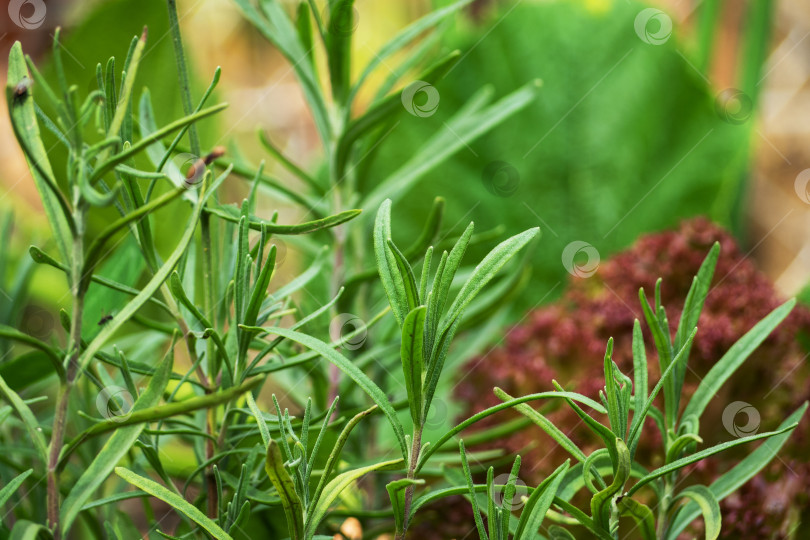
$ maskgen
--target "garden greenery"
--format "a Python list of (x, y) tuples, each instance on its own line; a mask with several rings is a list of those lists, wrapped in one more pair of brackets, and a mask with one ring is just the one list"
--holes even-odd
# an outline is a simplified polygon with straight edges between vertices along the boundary
[[(556, 391), (515, 398), (495, 388), (504, 403), (469, 418), (433, 441), (423, 440), (455, 336), (500, 308), (521, 283), (521, 264), (510, 261), (539, 234), (534, 228), (500, 242), (473, 269), (463, 265), (468, 246), (492, 242), (492, 231), (475, 234), (472, 223), (458, 236), (440, 226), (444, 202), (437, 198), (426, 217), (423, 233), (402, 249), (392, 239), (390, 200), (470, 141), (529, 104), (539, 89), (534, 82), (491, 104), (486, 96), (473, 97), (448, 126), (454, 137), (436, 137), (362, 199), (356, 189), (377, 140), (403, 111), (399, 81), (422, 66), (418, 80), (434, 84), (460, 60), (458, 51), (427, 64), (419, 47), (384, 81), (370, 107), (357, 116), (355, 98), (381, 63), (425, 36), (470, 1), (462, 0), (413, 22), (383, 47), (355, 81), (351, 80), (352, 0), (329, 0), (325, 13), (311, 0), (299, 3), (292, 17), (278, 0), (235, 0), (248, 19), (289, 60), (298, 77), (323, 146), (324, 167), (312, 174), (285, 157), (263, 133), (259, 137), (270, 156), (299, 179), (304, 189), (292, 189), (232, 152), (202, 146), (196, 125), (223, 110), (226, 104), (208, 105), (221, 75), (218, 69), (203, 97), (193, 101), (174, 1), (168, 3), (185, 117), (158, 122), (147, 90), (136, 93), (136, 75), (145, 66), (147, 33), (133, 39), (121, 70), (113, 57), (96, 68), (98, 88), (85, 97), (66, 81), (57, 31), (52, 52), (57, 80), (46, 80), (17, 43), (11, 48), (6, 93), (12, 125), (39, 192), (53, 236), (46, 246), (32, 247), (0, 312), (1, 351), (24, 348), (0, 369), (3, 460), (0, 502), (14, 509), (2, 517), (0, 536), (14, 538), (140, 538), (126, 500), (139, 499), (154, 538), (318, 538), (335, 532), (347, 515), (361, 518), (367, 536), (392, 532), (401, 539), (422, 507), (451, 494), (468, 494), (481, 538), (535, 538), (547, 520), (559, 539), (584, 530), (600, 538), (617, 538), (622, 516), (630, 516), (645, 538), (672, 538), (702, 514), (707, 538), (717, 538), (721, 524), (717, 502), (758, 472), (776, 453), (805, 410), (794, 412), (778, 429), (699, 450), (701, 412), (724, 381), (788, 314), (793, 302), (781, 306), (749, 332), (714, 367), (685, 408), (679, 403), (689, 352), (718, 253), (713, 249), (695, 281), (673, 340), (658, 291), (653, 306), (639, 296), (658, 351), (661, 378), (650, 391), (640, 325), (634, 335), (634, 380), (619, 371), (611, 359), (611, 342), (604, 357), (605, 387), (599, 402), (556, 385)], [(438, 451), (474, 422), (512, 406), (529, 418), (575, 458), (528, 492), (519, 518), (511, 512), (521, 463), (518, 455), (506, 484), (495, 484), (491, 466), (485, 484), (476, 483), (470, 460), (485, 461), (493, 455)], [(59, 313), (65, 339), (44, 339), (15, 329), (34, 261), (62, 272), (67, 280), (72, 309)], [(759, 439), (768, 440), (710, 486), (679, 487), (678, 471), (715, 453)], [(539, 399), (565, 400), (605, 445), (589, 456), (528, 403)], [(652, 417), (666, 444), (665, 465), (649, 471), (632, 459), (646, 419)], [(293, 225), (259, 217), (258, 198), (264, 192), (300, 205), (311, 218)], [(277, 282), (287, 245), (295, 246), (308, 266), (285, 284)], [(221, 185), (244, 178), (248, 193), (239, 206), (224, 203)], [(122, 309), (88, 321), (88, 304), (102, 305), (119, 294), (127, 298)], [(162, 499), (179, 517), (169, 534), (148, 500)], [(54, 136), (67, 157), (57, 161), (42, 140), (41, 127)], [(163, 231), (159, 218), (167, 212), (185, 217), (182, 230)], [(362, 507), (353, 488), (367, 474), (370, 507)], [(591, 491), (590, 506), (581, 510), (571, 501), (583, 490)], [(349, 313), (358, 321), (349, 333), (334, 332)], [(272, 388), (272, 410), (257, 398), (263, 388)], [(188, 171), (181, 171), (172, 158), (191, 153)], [(326, 62), (328, 82), (320, 81), (319, 62)], [(11, 220), (5, 219), (0, 232), (8, 239)], [(145, 345), (159, 342), (162, 356)], [(664, 410), (653, 404), (662, 391)], [(602, 423), (580, 406), (608, 419)], [(371, 210), (372, 224), (358, 209)]]

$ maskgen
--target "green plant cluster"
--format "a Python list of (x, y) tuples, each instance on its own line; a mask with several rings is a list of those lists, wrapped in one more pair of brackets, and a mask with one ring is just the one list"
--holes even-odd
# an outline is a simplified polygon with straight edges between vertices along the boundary
[[(515, 258), (540, 232), (533, 228), (500, 242), (472, 268), (462, 264), (469, 246), (491, 244), (493, 232), (475, 233), (472, 223), (458, 237), (442, 228), (443, 199), (435, 199), (419, 236), (403, 249), (393, 240), (390, 197), (422, 178), (464, 146), (531, 103), (540, 88), (533, 81), (494, 103), (487, 94), (472, 98), (449, 121), (455, 136), (437, 137), (364, 196), (358, 189), (377, 140), (403, 113), (401, 80), (416, 70), (427, 84), (446, 74), (462, 57), (458, 51), (431, 62), (418, 41), (471, 1), (463, 0), (420, 18), (391, 39), (354, 81), (350, 78), (353, 0), (329, 0), (326, 14), (311, 0), (299, 3), (291, 16), (279, 0), (235, 0), (245, 15), (294, 67), (321, 139), (325, 166), (314, 174), (289, 160), (265, 137), (260, 138), (270, 157), (299, 178), (305, 190), (292, 189), (230, 151), (202, 148), (197, 125), (227, 106), (206, 106), (220, 79), (219, 69), (200, 99), (192, 98), (175, 2), (167, 2), (185, 116), (165, 123), (158, 121), (147, 89), (136, 96), (136, 75), (144, 68), (147, 33), (134, 37), (120, 71), (114, 57), (97, 67), (97, 89), (84, 96), (66, 80), (58, 31), (54, 38), (55, 83), (42, 76), (17, 43), (10, 52), (6, 96), (13, 128), (41, 197), (53, 236), (46, 245), (32, 248), (0, 309), (0, 350), (15, 354), (0, 367), (1, 504), (14, 508), (0, 522), (0, 538), (105, 538), (123, 540), (142, 536), (125, 505), (139, 500), (152, 538), (329, 538), (347, 515), (362, 519), (367, 537), (390, 532), (403, 539), (420, 508), (450, 494), (468, 493), (481, 538), (536, 538), (547, 519), (558, 538), (585, 530), (601, 538), (617, 538), (622, 515), (632, 517), (647, 538), (673, 538), (702, 513), (708, 539), (717, 537), (721, 525), (717, 502), (755, 474), (774, 456), (805, 410), (798, 410), (777, 429), (698, 451), (700, 414), (719, 387), (793, 307), (781, 306), (752, 330), (720, 360), (680, 415), (679, 399), (689, 350), (717, 256), (713, 250), (696, 278), (674, 340), (657, 294), (653, 307), (641, 296), (648, 325), (655, 336), (662, 377), (648, 393), (647, 364), (638, 323), (633, 381), (611, 361), (611, 344), (605, 356), (605, 389), (600, 402), (564, 389), (515, 398), (496, 390), (503, 402), (426, 441), (429, 419), (439, 400), (450, 348), (460, 330), (494, 331), (487, 324), (524, 282), (523, 265)], [(499, 453), (442, 452), (443, 447), (474, 422), (512, 406), (526, 415), (572, 454), (577, 464), (566, 463), (527, 495), (519, 519), (511, 512), (521, 463), (517, 456), (507, 483), (476, 484), (472, 475)], [(71, 309), (58, 315), (65, 338), (40, 338), (15, 328), (32, 262), (58, 271), (67, 279)], [(768, 441), (712, 485), (678, 489), (678, 471), (717, 452), (761, 438)], [(606, 447), (588, 456), (528, 403), (540, 399), (564, 399)], [(650, 471), (632, 460), (647, 417), (654, 419), (666, 442), (666, 465)], [(359, 115), (354, 99), (378, 67), (417, 42), (414, 52), (384, 81), (371, 105)], [(312, 218), (293, 225), (258, 217), (260, 192), (297, 203)], [(283, 285), (277, 281), (288, 243), (299, 250), (309, 265)], [(222, 185), (242, 178), (248, 195), (237, 205), (225, 203)], [(91, 321), (87, 307), (124, 297), (121, 309)], [(41, 127), (55, 137), (67, 157), (57, 162), (44, 144)], [(170, 531), (149, 500), (163, 500), (177, 517)], [(168, 214), (185, 218), (181, 230), (164, 231), (160, 218)], [(570, 501), (585, 488), (592, 492), (589, 509), (581, 510)], [(89, 221), (116, 212), (100, 232), (91, 232)], [(189, 170), (179, 170), (172, 158), (191, 153)], [(272, 394), (273, 410), (262, 410), (261, 390)], [(360, 216), (360, 208), (376, 211), (372, 228)], [(359, 322), (348, 332), (340, 332), (346, 314)], [(366, 505), (355, 489), (361, 479), (370, 495)], [(607, 426), (586, 412), (580, 405), (608, 418)], [(664, 411), (652, 404), (663, 389)], [(647, 485), (656, 497), (655, 505), (642, 489)], [(477, 439), (498, 439), (498, 430)], [(320, 81), (322, 63), (329, 80)]]

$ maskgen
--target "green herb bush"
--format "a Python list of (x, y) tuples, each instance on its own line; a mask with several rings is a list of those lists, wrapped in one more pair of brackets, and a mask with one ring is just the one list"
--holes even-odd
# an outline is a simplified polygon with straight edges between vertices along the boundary
[[(535, 80), (494, 102), (486, 94), (470, 98), (449, 122), (454, 136), (440, 135), (365, 194), (356, 188), (376, 141), (404, 114), (425, 115), (427, 104), (413, 99), (420, 91), (431, 101), (431, 83), (448, 74), (462, 55), (457, 51), (432, 62), (412, 53), (383, 84), (376, 99), (359, 115), (353, 98), (378, 67), (470, 2), (463, 0), (424, 16), (392, 38), (355, 80), (351, 78), (351, 31), (356, 13), (351, 0), (330, 0), (324, 13), (313, 1), (298, 3), (293, 15), (278, 0), (235, 0), (250, 22), (286, 57), (297, 75), (322, 142), (324, 167), (313, 173), (287, 159), (265, 136), (261, 140), (270, 157), (299, 177), (306, 190), (294, 190), (222, 147), (202, 148), (198, 127), (227, 106), (207, 104), (221, 76), (218, 69), (203, 96), (192, 96), (175, 3), (167, 1), (184, 116), (167, 121), (156, 116), (148, 90), (135, 89), (137, 71), (147, 69), (147, 31), (133, 38), (122, 65), (111, 59), (96, 67), (97, 88), (85, 95), (67, 79), (57, 30), (53, 50), (55, 81), (43, 76), (17, 43), (10, 51), (6, 99), (14, 131), (42, 200), (52, 235), (47, 243), (29, 248), (32, 262), (57, 270), (67, 281), (71, 308), (58, 314), (64, 334), (40, 338), (13, 328), (25, 291), (25, 278), (11, 287), (13, 302), (3, 305), (0, 336), (11, 357), (0, 370), (2, 460), (0, 502), (12, 509), (1, 518), (0, 535), (11, 538), (315, 538), (334, 533), (348, 515), (362, 520), (367, 537), (390, 532), (402, 539), (419, 508), (450, 493), (470, 492), (481, 537), (536, 537), (545, 518), (581, 525), (599, 537), (615, 537), (622, 514), (634, 516), (646, 534), (673, 534), (700, 514), (689, 507), (671, 517), (682, 496), (698, 501), (712, 538), (720, 526), (715, 503), (769, 460), (801, 414), (799, 410), (777, 430), (697, 451), (700, 412), (724, 379), (789, 311), (791, 303), (779, 308), (731, 350), (681, 412), (678, 401), (689, 349), (713, 264), (711, 255), (697, 277), (675, 340), (670, 339), (663, 306), (643, 304), (658, 347), (663, 377), (648, 393), (645, 357), (638, 355), (633, 382), (605, 356), (606, 387), (600, 402), (562, 389), (540, 395), (512, 398), (434, 438), (428, 430), (446, 379), (448, 353), (459, 331), (475, 327), (483, 336), (494, 330), (486, 324), (525, 282), (518, 255), (539, 235), (535, 227), (501, 241), (471, 268), (462, 264), (470, 245), (491, 245), (498, 232), (475, 233), (472, 223), (457, 237), (441, 228), (444, 200), (436, 199), (425, 214), (423, 231), (402, 249), (392, 237), (392, 196), (410, 186), (471, 141), (530, 104), (540, 89)], [(515, 406), (568, 448), (581, 465), (565, 464), (529, 494), (521, 518), (513, 517), (508, 504), (486, 503), (488, 533), (478, 512), (477, 493), (494, 487), (473, 484), (469, 456), (444, 446), (476, 419)], [(772, 446), (757, 449), (722, 486), (676, 490), (675, 474), (681, 467), (732, 446), (766, 437)], [(525, 403), (540, 398), (564, 399), (605, 442), (605, 450), (586, 456)], [(667, 441), (668, 465), (648, 472), (631, 463), (645, 417), (656, 418)], [(258, 217), (257, 199), (260, 191), (298, 203), (309, 217), (294, 224)], [(297, 249), (309, 265), (285, 284), (277, 281), (288, 245)], [(225, 202), (221, 185), (245, 179), (249, 192), (239, 206)], [(89, 319), (88, 308), (124, 296), (120, 310)], [(579, 510), (567, 500), (584, 486), (594, 491), (589, 510)], [(65, 160), (52, 159), (39, 130), (47, 130), (64, 150)], [(635, 493), (649, 484), (659, 496), (658, 515)], [(182, 216), (183, 227), (165, 231), (162, 218)], [(518, 457), (505, 492), (513, 493), (520, 462)], [(606, 427), (576, 403), (609, 417)], [(652, 406), (659, 389), (666, 398), (663, 412)], [(399, 80), (422, 67), (418, 79), (402, 86)], [(101, 216), (105, 225), (98, 233), (87, 225)], [(183, 171), (172, 159), (190, 154)], [(28, 260), (17, 263), (21, 276), (30, 272)], [(325, 62), (328, 80), (322, 82), (318, 63)], [(258, 393), (271, 393), (272, 408)]]

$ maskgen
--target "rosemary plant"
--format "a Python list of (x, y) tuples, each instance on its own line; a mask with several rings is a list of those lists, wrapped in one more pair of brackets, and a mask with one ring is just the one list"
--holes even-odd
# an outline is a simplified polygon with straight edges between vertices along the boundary
[[(328, 0), (325, 12), (312, 0), (297, 3), (293, 14), (278, 0), (235, 0), (248, 19), (289, 61), (299, 80), (322, 145), (322, 166), (308, 170), (289, 159), (262, 133), (259, 137), (271, 160), (300, 179), (303, 189), (293, 189), (243, 158), (239, 149), (204, 148), (197, 125), (223, 110), (227, 104), (208, 105), (222, 74), (217, 69), (202, 96), (193, 96), (175, 2), (167, 1), (184, 116), (167, 122), (156, 117), (148, 89), (136, 92), (136, 75), (146, 62), (147, 32), (133, 38), (123, 64), (111, 58), (96, 68), (98, 88), (82, 97), (62, 65), (59, 31), (54, 36), (55, 81), (46, 80), (18, 43), (11, 48), (6, 93), (11, 123), (41, 198), (53, 237), (19, 264), (10, 302), (0, 302), (0, 352), (24, 349), (0, 366), (2, 464), (0, 502), (14, 507), (0, 522), (2, 538), (254, 538), (329, 539), (347, 515), (361, 519), (365, 536), (391, 532), (404, 539), (419, 509), (443, 496), (470, 491), (481, 537), (535, 537), (545, 518), (582, 525), (598, 537), (615, 537), (621, 515), (631, 515), (651, 537), (675, 536), (703, 510), (709, 537), (717, 530), (716, 500), (734, 490), (774, 455), (804, 409), (787, 419), (780, 429), (697, 452), (699, 417), (716, 389), (791, 308), (780, 307), (724, 356), (679, 417), (685, 362), (713, 267), (711, 255), (697, 279), (674, 342), (660, 301), (644, 308), (659, 351), (663, 378), (649, 394), (639, 329), (634, 386), (605, 355), (606, 386), (602, 402), (561, 390), (516, 399), (496, 390), (504, 402), (433, 439), (426, 428), (439, 400), (452, 343), (463, 329), (480, 328), (525, 281), (521, 263), (509, 262), (539, 234), (534, 228), (502, 241), (472, 269), (462, 264), (468, 246), (493, 243), (500, 230), (474, 234), (472, 223), (461, 234), (442, 228), (443, 199), (433, 201), (420, 236), (401, 249), (392, 237), (391, 203), (465, 145), (531, 103), (539, 88), (534, 82), (493, 103), (487, 89), (473, 96), (422, 148), (385, 179), (369, 178), (366, 166), (401, 114), (429, 114), (413, 101), (415, 91), (432, 95), (462, 56), (458, 51), (427, 61), (435, 30), (472, 0), (462, 0), (424, 16), (394, 36), (353, 80), (352, 37), (356, 14), (352, 0)], [(521, 519), (513, 518), (507, 504), (487, 503), (488, 533), (478, 512), (477, 494), (495, 486), (491, 472), (487, 486), (474, 484), (466, 452), (436, 452), (477, 419), (511, 406), (530, 417), (581, 463), (565, 464), (530, 493)], [(58, 314), (65, 335), (35, 336), (13, 327), (24, 300), (33, 262), (65, 275), (71, 308)], [(767, 437), (769, 442), (714, 485), (677, 490), (677, 470), (722, 449)], [(527, 403), (540, 398), (565, 399), (603, 440), (606, 449), (587, 456)], [(631, 462), (646, 417), (655, 419), (666, 441), (667, 465), (649, 472)], [(278, 212), (264, 218), (257, 202), (260, 191), (301, 207), (299, 223), (279, 223)], [(401, 51), (409, 51), (364, 108), (357, 99), (380, 67)], [(283, 283), (277, 271), (287, 245), (295, 247), (302, 270)], [(89, 306), (123, 297), (121, 309), (90, 321)], [(236, 204), (225, 202), (222, 184), (245, 182), (247, 196)], [(594, 491), (590, 516), (568, 501), (584, 486)], [(52, 135), (67, 155), (65, 164), (45, 147), (40, 127)], [(636, 493), (646, 485), (659, 497), (657, 516)], [(512, 501), (521, 459), (517, 457), (505, 492)], [(609, 428), (582, 411), (577, 402), (609, 417)], [(160, 220), (169, 215), (184, 222), (180, 230), (163, 230)], [(149, 531), (137, 528), (131, 504), (139, 503)], [(363, 505), (352, 497), (361, 478), (369, 500)], [(189, 168), (181, 171), (174, 159), (190, 152)], [(152, 499), (168, 504), (169, 514), (157, 515)], [(662, 412), (652, 404), (661, 388), (666, 401)], [(30, 445), (25, 451), (13, 443), (22, 436)], [(677, 506), (682, 498), (694, 499), (697, 505)]]
[[(640, 323), (636, 319), (633, 334), (633, 379), (622, 373), (612, 360), (613, 340), (609, 340), (604, 359), (605, 384), (597, 402), (581, 394), (566, 391), (554, 380), (556, 391), (515, 398), (496, 387), (494, 391), (504, 404), (485, 410), (459, 425), (442, 442), (469, 425), (507, 407), (513, 407), (538, 426), (578, 462), (572, 467), (569, 459), (530, 493), (518, 520), (512, 514), (511, 503), (521, 464), (520, 455), (516, 458), (506, 485), (494, 485), (492, 468), (488, 469), (487, 484), (474, 484), (467, 461), (464, 443), (459, 444), (478, 535), (483, 539), (534, 538), (544, 519), (554, 522), (547, 529), (553, 539), (576, 538), (583, 534), (607, 540), (616, 539), (632, 533), (646, 540), (675, 539), (693, 521), (702, 515), (706, 540), (718, 538), (723, 524), (718, 501), (728, 496), (770, 463), (808, 409), (806, 402), (773, 431), (750, 434), (701, 450), (700, 420), (705, 408), (721, 387), (792, 310), (796, 300), (791, 300), (774, 310), (735, 343), (702, 380), (684, 408), (680, 403), (690, 348), (697, 331), (697, 323), (710, 287), (719, 252), (719, 244), (715, 244), (693, 281), (673, 340), (664, 306), (660, 305), (660, 278), (656, 284), (654, 305), (650, 305), (642, 288), (639, 293), (645, 319), (654, 338), (661, 375), (654, 387), (649, 389), (648, 366)], [(563, 399), (604, 446), (587, 456), (569, 437), (527, 402), (542, 399)], [(682, 486), (684, 469), (712, 455), (759, 440), (767, 441), (708, 486), (697, 484)], [(662, 465), (651, 470), (634, 460), (646, 419), (652, 419), (663, 441)], [(590, 508), (580, 509), (571, 501), (582, 492), (590, 499)], [(583, 409), (582, 404), (608, 419), (602, 423)], [(487, 493), (486, 506), (479, 508), (478, 493)], [(663, 411), (653, 404), (663, 391)], [(495, 500), (496, 491), (501, 489), (502, 501)], [(481, 513), (487, 516), (486, 528)]]

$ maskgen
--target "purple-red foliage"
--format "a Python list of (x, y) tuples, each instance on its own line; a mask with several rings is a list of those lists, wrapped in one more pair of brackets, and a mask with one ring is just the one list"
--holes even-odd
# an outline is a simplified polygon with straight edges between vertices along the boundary
[[(608, 259), (591, 278), (573, 278), (564, 296), (555, 303), (535, 310), (508, 332), (502, 346), (468, 363), (456, 391), (457, 400), (467, 405), (463, 418), (499, 402), (491, 391), (495, 385), (516, 396), (554, 389), (551, 380), (596, 399), (604, 384), (603, 359), (607, 338), (615, 338), (614, 359), (624, 373), (632, 377), (632, 331), (634, 319), (642, 320), (652, 388), (660, 374), (653, 342), (643, 318), (638, 296), (639, 287), (643, 287), (651, 303), (657, 277), (663, 278), (661, 293), (673, 336), (692, 280), (715, 240), (722, 245), (719, 260), (698, 326), (681, 403), (683, 407), (701, 379), (737, 339), (783, 302), (770, 282), (741, 251), (730, 234), (702, 217), (683, 222), (678, 230), (644, 236), (629, 249)], [(810, 311), (799, 306), (758, 349), (723, 388), (701, 419), (702, 448), (733, 438), (722, 426), (723, 407), (735, 400), (751, 403), (762, 416), (761, 430), (771, 429), (808, 398), (807, 365), (796, 333), (810, 329)], [(781, 536), (807, 503), (806, 487), (810, 482), (806, 460), (807, 424), (805, 420), (772, 466), (722, 503), (726, 538), (769, 538)], [(521, 479), (535, 485), (567, 457), (538, 427), (529, 427), (491, 445), (524, 455)], [(547, 416), (588, 453), (598, 446), (575, 414), (562, 405)], [(707, 483), (750, 451), (751, 447), (714, 458), (692, 469), (687, 483)], [(651, 422), (645, 429), (637, 459), (647, 467), (662, 465), (661, 439)], [(505, 416), (489, 418), (489, 425), (505, 420)]]

